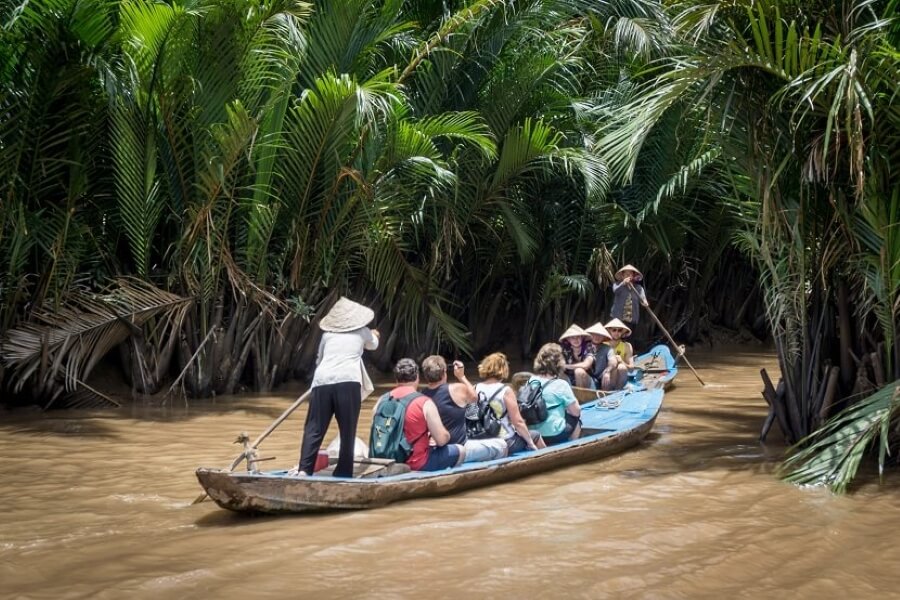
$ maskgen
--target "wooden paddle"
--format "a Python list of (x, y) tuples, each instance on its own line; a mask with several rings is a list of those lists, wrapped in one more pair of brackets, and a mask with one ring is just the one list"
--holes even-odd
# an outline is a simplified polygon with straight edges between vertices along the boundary
[[(647, 304), (644, 307), (658, 326), (663, 332), (678, 354), (678, 356), (682, 357), (702, 386), (706, 385), (691, 364), (684, 353), (683, 348), (678, 345), (653, 311)], [(627, 285), (636, 295), (637, 293), (635, 289), (629, 281)]]
[[(249, 448), (253, 451), (285, 420), (302, 404), (310, 397), (312, 388), (303, 394), (289, 407), (261, 434), (256, 439)], [(239, 456), (235, 458), (230, 467), (229, 472), (234, 471), (246, 456), (243, 451)], [(203, 502), (208, 496), (205, 492), (193, 501), (192, 504), (197, 504)]]

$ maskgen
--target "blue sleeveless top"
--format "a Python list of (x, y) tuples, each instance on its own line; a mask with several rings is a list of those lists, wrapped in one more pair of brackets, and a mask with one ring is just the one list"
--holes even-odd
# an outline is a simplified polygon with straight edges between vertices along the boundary
[(465, 444), (467, 437), (467, 433), (465, 419), (465, 408), (457, 405), (450, 396), (449, 385), (445, 383), (434, 389), (425, 388), (422, 393), (432, 399), (436, 406), (443, 424), (450, 434), (450, 444)]

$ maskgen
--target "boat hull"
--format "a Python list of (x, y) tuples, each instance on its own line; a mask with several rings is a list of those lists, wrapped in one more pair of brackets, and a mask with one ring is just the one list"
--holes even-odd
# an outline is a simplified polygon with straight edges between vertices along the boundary
[(583, 406), (583, 419), (588, 435), (564, 444), (483, 463), (470, 463), (448, 470), (436, 472), (414, 472), (369, 479), (343, 479), (328, 477), (289, 477), (282, 471), (263, 473), (233, 473), (226, 470), (200, 468), (196, 472), (200, 484), (219, 506), (233, 511), (257, 513), (297, 513), (336, 510), (368, 509), (407, 499), (442, 496), (594, 460), (618, 453), (638, 444), (652, 429), (661, 404), (663, 390), (654, 390), (626, 395), (618, 408), (609, 410), (594, 403)]

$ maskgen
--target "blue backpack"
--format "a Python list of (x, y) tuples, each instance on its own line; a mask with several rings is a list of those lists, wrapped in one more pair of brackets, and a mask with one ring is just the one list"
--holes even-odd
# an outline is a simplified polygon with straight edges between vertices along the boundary
[(373, 417), (369, 445), (371, 457), (406, 462), (412, 452), (412, 445), (406, 438), (403, 432), (406, 411), (412, 401), (422, 395), (418, 392), (413, 392), (398, 399), (391, 398), (390, 393), (383, 395)]

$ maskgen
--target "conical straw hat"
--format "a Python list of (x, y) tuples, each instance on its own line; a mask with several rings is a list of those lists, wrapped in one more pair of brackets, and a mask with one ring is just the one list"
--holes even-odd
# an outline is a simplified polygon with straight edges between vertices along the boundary
[(319, 325), (322, 330), (328, 332), (342, 333), (352, 331), (363, 327), (370, 323), (374, 318), (374, 311), (345, 297), (341, 297), (328, 313), (321, 321)]
[(617, 318), (613, 319), (604, 325), (607, 330), (614, 328), (623, 329), (626, 331), (622, 336), (624, 338), (629, 337), (632, 332), (630, 328), (623, 322)]
[(612, 339), (612, 337), (608, 331), (601, 322), (599, 322), (585, 329), (585, 333), (598, 335), (604, 337), (608, 339)]
[(572, 324), (559, 338), (560, 343), (567, 338), (576, 337), (589, 338), (589, 334), (586, 333), (581, 327), (576, 324)]
[(643, 277), (640, 271), (634, 266), (630, 264), (627, 264), (616, 272), (615, 275), (616, 279), (620, 281), (624, 278), (624, 272), (629, 270), (636, 273), (635, 277), (634, 277), (636, 281), (642, 281)]

